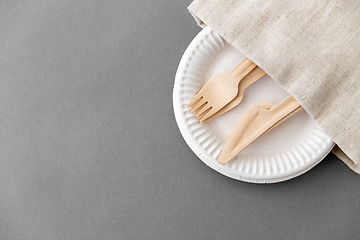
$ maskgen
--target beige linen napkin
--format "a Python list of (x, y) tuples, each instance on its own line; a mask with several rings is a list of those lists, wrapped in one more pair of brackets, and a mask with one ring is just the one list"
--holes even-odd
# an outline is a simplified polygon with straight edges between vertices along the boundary
[(255, 62), (286, 90), (297, 99), (305, 109), (332, 138), (336, 144), (333, 153), (346, 163), (354, 172), (360, 173), (360, 64), (360, 0), (308, 0), (304, 1), (254, 0), (196, 0), (188, 7), (200, 26), (208, 25), (242, 53)]

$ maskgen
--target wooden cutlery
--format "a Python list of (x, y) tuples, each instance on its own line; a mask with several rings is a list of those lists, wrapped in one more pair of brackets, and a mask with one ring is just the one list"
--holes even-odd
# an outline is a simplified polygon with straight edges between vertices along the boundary
[[(198, 119), (203, 123), (207, 122), (219, 116), (237, 106), (241, 101), (245, 88), (267, 73), (250, 60), (246, 58), (230, 72), (217, 74), (211, 79), (205, 85), (196, 95), (191, 101), (188, 106)], [(291, 95), (276, 106), (270, 103), (263, 101), (258, 105), (250, 106), (239, 120), (227, 140), (218, 158), (218, 163), (225, 164), (228, 162), (257, 139), (303, 108)]]

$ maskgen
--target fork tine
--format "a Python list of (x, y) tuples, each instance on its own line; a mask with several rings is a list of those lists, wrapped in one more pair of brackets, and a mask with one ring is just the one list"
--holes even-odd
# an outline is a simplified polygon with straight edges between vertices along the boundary
[(192, 111), (195, 115), (196, 117), (198, 115), (201, 110), (202, 112), (202, 110), (207, 108), (208, 103), (206, 102), (204, 103), (200, 106)]
[(188, 108), (190, 108), (188, 107), (193, 108), (193, 106), (197, 104), (199, 100), (200, 101), (203, 97), (201, 95), (197, 94), (190, 102), (187, 106)]
[(200, 120), (200, 121), (202, 124), (201, 120), (203, 117), (204, 116), (213, 108), (211, 107), (209, 108), (207, 108), (206, 111), (205, 111), (202, 113), (195, 116)]
[(213, 107), (207, 102), (202, 108), (197, 111), (196, 116), (196, 117), (200, 119), (200, 116), (204, 114), (204, 112), (207, 112), (205, 111), (210, 110), (208, 109)]
[(192, 112), (196, 114), (197, 114), (197, 112), (203, 108), (207, 102), (206, 99), (202, 98), (197, 102), (196, 103), (196, 104), (192, 106), (191, 111)]
[(206, 112), (206, 114), (201, 117), (200, 120), (201, 123), (205, 123), (203, 122), (205, 121), (209, 118), (216, 113), (216, 109), (211, 107), (210, 110), (211, 111)]

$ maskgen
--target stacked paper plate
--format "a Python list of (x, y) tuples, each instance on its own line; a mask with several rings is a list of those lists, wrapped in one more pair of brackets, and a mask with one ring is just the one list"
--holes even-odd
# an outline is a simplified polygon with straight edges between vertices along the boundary
[(246, 57), (222, 39), (217, 33), (206, 27), (198, 34), (190, 44), (184, 54), (179, 65), (175, 80), (173, 95), (173, 102), (176, 121), (183, 136), (188, 145), (204, 163), (222, 174), (232, 178), (244, 181), (258, 183), (270, 183), (284, 181), (297, 176), (311, 169), (327, 155), (334, 145), (333, 141), (313, 120), (304, 110), (301, 111), (256, 141), (227, 164), (223, 165), (217, 162), (217, 158), (230, 132), (249, 105), (259, 104), (263, 100), (277, 104), (290, 95), (272, 79), (267, 74), (245, 90), (242, 102), (237, 107), (221, 116), (203, 125), (186, 106), (207, 81), (218, 72), (229, 72)]

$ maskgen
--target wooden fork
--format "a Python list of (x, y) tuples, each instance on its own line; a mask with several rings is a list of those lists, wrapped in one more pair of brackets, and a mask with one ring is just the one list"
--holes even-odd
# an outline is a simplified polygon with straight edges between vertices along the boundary
[(243, 97), (243, 93), (245, 89), (246, 88), (254, 82), (256, 81), (266, 74), (266, 72), (259, 67), (257, 66), (247, 75), (241, 80), (238, 86), (238, 93), (236, 97), (230, 102), (218, 111), (209, 117), (201, 121), (201, 123), (205, 123), (212, 120), (217, 117), (227, 112), (237, 106), (241, 102)]
[[(229, 73), (220, 73), (215, 75), (197, 94), (188, 105), (197, 118), (203, 123), (212, 119), (228, 111), (241, 102), (243, 92), (245, 88), (265, 74), (265, 72), (249, 59), (247, 57)], [(240, 85), (243, 79), (247, 81)], [(250, 75), (248, 78), (244, 78), (248, 75)], [(254, 74), (249, 74), (254, 71)]]

